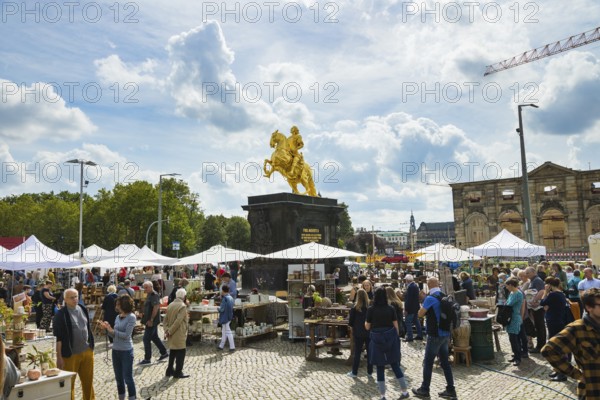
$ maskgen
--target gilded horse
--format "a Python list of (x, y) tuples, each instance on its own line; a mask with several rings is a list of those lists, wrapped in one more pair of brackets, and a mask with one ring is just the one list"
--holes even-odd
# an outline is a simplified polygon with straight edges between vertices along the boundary
[[(273, 173), (277, 171), (286, 179), (294, 194), (303, 194), (316, 197), (317, 194), (310, 167), (303, 161), (302, 154), (298, 153), (296, 157), (300, 157), (297, 173), (292, 172), (292, 168), (294, 157), (289, 145), (288, 140), (284, 134), (277, 130), (271, 134), (270, 147), (275, 149), (270, 159), (265, 159), (263, 168), (265, 177), (269, 178)], [(300, 183), (305, 189), (304, 193), (299, 192), (297, 186)]]

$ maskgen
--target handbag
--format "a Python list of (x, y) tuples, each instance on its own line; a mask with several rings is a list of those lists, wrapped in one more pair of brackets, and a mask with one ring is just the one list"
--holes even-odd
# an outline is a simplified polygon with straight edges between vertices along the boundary
[(534, 322), (528, 317), (524, 319), (523, 323), (523, 327), (527, 336), (532, 337), (537, 337), (537, 333)]
[(497, 323), (501, 324), (503, 326), (508, 326), (510, 323), (512, 319), (513, 310), (512, 306), (500, 305), (497, 306), (498, 312), (496, 319)]

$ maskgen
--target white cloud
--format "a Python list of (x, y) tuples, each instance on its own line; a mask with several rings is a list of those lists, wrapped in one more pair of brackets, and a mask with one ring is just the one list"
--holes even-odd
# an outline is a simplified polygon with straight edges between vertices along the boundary
[(42, 138), (47, 138), (54, 141), (73, 140), (94, 132), (97, 128), (81, 109), (74, 107), (68, 107), (61, 95), (52, 84), (40, 82), (25, 87), (7, 80), (0, 79), (0, 96), (2, 102), (0, 108), (0, 139), (18, 142), (30, 143)]

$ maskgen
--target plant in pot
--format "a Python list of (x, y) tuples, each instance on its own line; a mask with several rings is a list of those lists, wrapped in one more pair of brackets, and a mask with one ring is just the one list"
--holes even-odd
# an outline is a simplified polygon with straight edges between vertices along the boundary
[(202, 300), (202, 295), (196, 290), (195, 290), (191, 292), (187, 297), (191, 305), (192, 304), (200, 304)]
[(39, 357), (37, 351), (34, 351), (36, 352), (26, 354), (26, 358), (29, 362), (29, 366), (33, 365), (33, 368), (28, 369), (27, 374), (28, 379), (34, 381), (39, 379), (42, 375), (42, 371), (38, 368), (39, 364)]
[(36, 351), (37, 351), (42, 372), (43, 375), (46, 375), (47, 370), (52, 368), (56, 368), (56, 364), (52, 356), (53, 352), (51, 348), (45, 351), (40, 351), (35, 348), (35, 346), (33, 346)]

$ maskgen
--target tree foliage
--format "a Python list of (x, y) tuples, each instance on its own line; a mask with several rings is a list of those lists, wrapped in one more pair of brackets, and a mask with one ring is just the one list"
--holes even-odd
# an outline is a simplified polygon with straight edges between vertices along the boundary
[[(94, 244), (109, 250), (121, 244), (135, 244), (141, 247), (145, 244), (147, 235), (149, 247), (155, 245), (157, 237), (158, 201), (159, 187), (143, 180), (127, 184), (117, 184), (112, 190), (100, 189), (94, 197), (83, 194), (83, 247)], [(179, 257), (208, 249), (211, 245), (220, 244), (239, 249), (249, 249), (250, 228), (246, 219), (242, 217), (227, 218), (221, 215), (205, 217), (198, 194), (191, 191), (187, 183), (174, 179), (162, 179), (162, 216), (165, 221), (162, 225), (162, 254), (175, 257), (176, 253), (172, 248), (172, 241), (180, 241)], [(79, 238), (79, 193), (62, 192), (57, 194), (51, 192), (13, 195), (0, 199), (0, 236), (20, 236), (27, 237), (33, 234), (50, 247), (66, 254), (78, 252)]]

